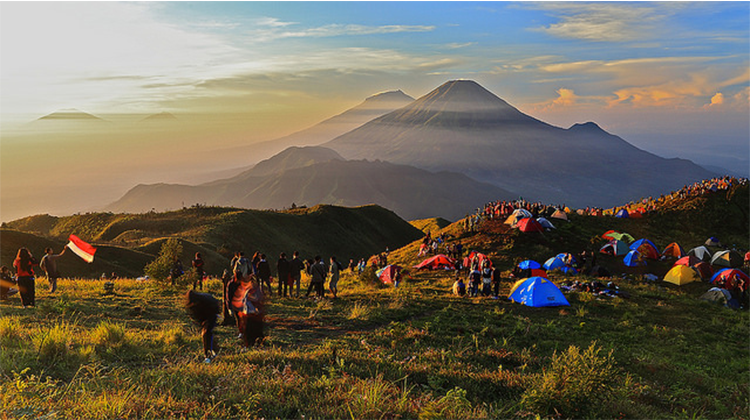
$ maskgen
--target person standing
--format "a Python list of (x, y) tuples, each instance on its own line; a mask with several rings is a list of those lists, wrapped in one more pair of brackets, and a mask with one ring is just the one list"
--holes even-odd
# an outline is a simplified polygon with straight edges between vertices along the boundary
[[(293, 258), (290, 262), (290, 275), (294, 284), (296, 285), (296, 290), (295, 297), (300, 297), (301, 272), (305, 269), (303, 261), (299, 257), (299, 251), (293, 251)], [(290, 288), (290, 296), (291, 294), (291, 286)]]
[(182, 263), (176, 254), (173, 258), (172, 267), (170, 271), (171, 284), (173, 287), (176, 283), (176, 280), (184, 274), (183, 266)]
[(211, 295), (207, 293), (198, 292), (194, 290), (189, 290), (185, 296), (185, 306), (189, 314), (196, 324), (201, 325), (201, 334), (205, 359), (203, 363), (210, 363), (216, 355), (213, 330), (215, 328), (218, 315), (220, 311), (218, 300)]
[(233, 277), (230, 270), (225, 269), (222, 275), (223, 291), (223, 306), (222, 313), (223, 319), (221, 325), (226, 326), (234, 324), (234, 320), (229, 310), (231, 299), (228, 293), (228, 288), (229, 284), (233, 281)]
[(261, 284), (255, 276), (251, 275), (242, 279), (241, 284), (237, 289), (233, 297), (233, 307), (237, 315), (238, 325), (240, 331), (240, 335), (246, 348), (262, 344), (264, 336), (264, 297)]
[(329, 283), (329, 289), (333, 295), (333, 299), (337, 299), (338, 289), (337, 284), (339, 280), (340, 276), (340, 272), (342, 269), (341, 264), (337, 260), (335, 256), (330, 257), (330, 275), (331, 275)]
[(65, 253), (67, 246), (65, 246), (60, 254), (55, 255), (51, 247), (46, 248), (45, 253), (40, 262), (40, 267), (46, 274), (50, 287), (50, 293), (54, 293), (57, 288), (57, 281), (60, 276), (57, 267), (57, 259)]
[(268, 293), (270, 297), (272, 294), (272, 286), (270, 281), (271, 277), (271, 273), (270, 264), (267, 262), (265, 254), (260, 254), (260, 260), (257, 264), (257, 275), (261, 282), (261, 288), (264, 283), (268, 288)]
[(314, 263), (309, 266), (308, 272), (311, 276), (310, 288), (308, 288), (307, 295), (305, 296), (309, 296), (311, 289), (315, 288), (314, 289), (316, 293), (316, 298), (324, 298), (324, 286), (325, 280), (327, 276), (327, 271), (325, 265), (322, 261), (321, 256), (314, 256)]
[(244, 251), (238, 251), (232, 265), (232, 269), (234, 276), (238, 280), (251, 274), (252, 272), (250, 261), (245, 257)]
[(278, 295), (281, 297), (287, 297), (291, 294), (290, 291), (290, 262), (286, 259), (286, 255), (283, 251), (279, 257), (277, 264), (278, 288)]
[(197, 289), (203, 290), (203, 279), (205, 274), (204, 267), (205, 263), (201, 256), (200, 252), (196, 252), (195, 256), (192, 262), (192, 265), (195, 270), (197, 278), (193, 284), (193, 289), (195, 290), (197, 285)]
[(37, 264), (37, 260), (33, 256), (27, 248), (23, 247), (19, 249), (19, 250), (13, 264), (17, 274), (18, 287), (23, 307), (26, 308), (35, 306), (35, 280), (33, 266)]

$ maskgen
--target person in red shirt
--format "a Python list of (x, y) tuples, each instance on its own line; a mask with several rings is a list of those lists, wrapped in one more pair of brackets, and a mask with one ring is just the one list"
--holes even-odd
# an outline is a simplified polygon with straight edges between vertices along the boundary
[(21, 298), (22, 304), (24, 308), (35, 306), (35, 280), (33, 268), (38, 262), (33, 256), (29, 250), (24, 247), (20, 248), (14, 261), (13, 265), (16, 270), (19, 293)]

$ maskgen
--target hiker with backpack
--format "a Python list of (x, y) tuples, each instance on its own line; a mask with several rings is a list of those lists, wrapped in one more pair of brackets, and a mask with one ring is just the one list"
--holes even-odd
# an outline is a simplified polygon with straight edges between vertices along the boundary
[(340, 273), (343, 268), (341, 264), (337, 260), (335, 256), (330, 257), (330, 274), (331, 276), (329, 282), (329, 289), (333, 295), (333, 299), (337, 299), (338, 289), (337, 284), (340, 277)]
[(185, 306), (190, 316), (197, 325), (201, 326), (201, 334), (205, 359), (203, 363), (210, 363), (216, 355), (213, 330), (215, 328), (218, 315), (220, 311), (219, 301), (210, 294), (189, 290), (185, 296)]
[(46, 248), (45, 253), (40, 262), (40, 267), (46, 274), (50, 287), (49, 293), (54, 293), (57, 288), (57, 281), (60, 276), (57, 266), (57, 259), (63, 255), (67, 249), (66, 245), (60, 254), (55, 255), (51, 247)]
[(204, 269), (205, 263), (201, 256), (200, 252), (196, 252), (195, 256), (192, 262), (192, 265), (195, 270), (197, 278), (193, 284), (193, 289), (196, 289), (196, 287), (201, 290), (203, 289), (203, 279), (205, 274)]

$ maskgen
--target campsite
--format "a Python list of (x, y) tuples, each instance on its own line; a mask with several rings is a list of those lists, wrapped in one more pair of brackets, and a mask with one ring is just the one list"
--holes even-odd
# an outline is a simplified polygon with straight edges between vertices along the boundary
[[(233, 326), (216, 328), (219, 356), (210, 364), (201, 363), (199, 329), (190, 321), (180, 301), (188, 285), (174, 286), (127, 276), (114, 280), (111, 294), (104, 288), (107, 281), (86, 276), (60, 279), (57, 293), (48, 293), (44, 277), (37, 278), (37, 308), (23, 309), (16, 298), (3, 306), (0, 324), (3, 418), (671, 418), (749, 418), (748, 311), (728, 308), (721, 292), (712, 293), (719, 303), (700, 299), (714, 285), (708, 282), (738, 274), (715, 264), (715, 278), (702, 279), (688, 266), (699, 263), (700, 257), (643, 259), (645, 264), (627, 268), (622, 254), (599, 252), (615, 236), (621, 239), (656, 247), (660, 253), (679, 245), (684, 253), (714, 238), (746, 250), (748, 186), (746, 182), (729, 190), (666, 201), (640, 218), (567, 214), (568, 221), (554, 219), (555, 229), (525, 233), (499, 220), (482, 220), (470, 231), (466, 222), (420, 221), (414, 224), (451, 243), (462, 242), (465, 252), (486, 255), (503, 276), (499, 299), (458, 297), (450, 293), (455, 271), (445, 269), (446, 260), (438, 257), (432, 270), (415, 267), (434, 256), (418, 256), (424, 235), (402, 228), (404, 246), (377, 244), (366, 246), (391, 249), (381, 281), (369, 265), (362, 273), (343, 270), (338, 299), (269, 298), (265, 342), (260, 346), (244, 350)], [(525, 305), (508, 299), (515, 282), (509, 275), (521, 261), (524, 268), (547, 277), (533, 277), (537, 283), (559, 286), (577, 281), (610, 283), (621, 294), (607, 295), (563, 288), (564, 306)], [(140, 264), (151, 259), (145, 225), (131, 217), (128, 226), (139, 226), (138, 246), (128, 251), (126, 238), (135, 238), (136, 232), (116, 233), (121, 223), (90, 228), (85, 237), (119, 238), (102, 257), (136, 255), (144, 260), (122, 258), (118, 264)], [(31, 218), (4, 225), (3, 237), (58, 245), (59, 220)], [(567, 265), (584, 248), (597, 250), (597, 263), (612, 274), (608, 278), (562, 272), (562, 266), (545, 271), (543, 263)], [(324, 218), (319, 212), (334, 213), (341, 224), (358, 216), (356, 209), (317, 208), (296, 212)], [(186, 259), (196, 248), (210, 249), (210, 241), (181, 238)], [(204, 290), (221, 297), (222, 285), (214, 265)], [(665, 281), (673, 266), (688, 273), (692, 281), (679, 285)], [(256, 223), (285, 223), (288, 229), (300, 229), (281, 214), (268, 218), (255, 214)], [(190, 214), (224, 214), (217, 208), (183, 210)], [(386, 221), (390, 214), (370, 207), (368, 216)], [(402, 268), (402, 281), (394, 287), (394, 264)], [(64, 219), (65, 226), (74, 226), (89, 215)], [(178, 225), (199, 238), (186, 219)], [(224, 267), (218, 250), (209, 262)], [(208, 237), (224, 230), (217, 220)], [(11, 245), (3, 241), (3, 263)], [(107, 240), (92, 241), (104, 251)], [(287, 242), (276, 245), (286, 250), (294, 245)], [(151, 215), (152, 220), (165, 220), (166, 215)]]

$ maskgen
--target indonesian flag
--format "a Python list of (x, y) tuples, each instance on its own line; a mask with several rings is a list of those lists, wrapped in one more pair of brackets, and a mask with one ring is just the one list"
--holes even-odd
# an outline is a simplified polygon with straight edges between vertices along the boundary
[(69, 249), (85, 261), (89, 263), (92, 263), (94, 259), (94, 255), (96, 251), (96, 248), (85, 242), (76, 236), (71, 234), (69, 237), (70, 242), (66, 245)]

